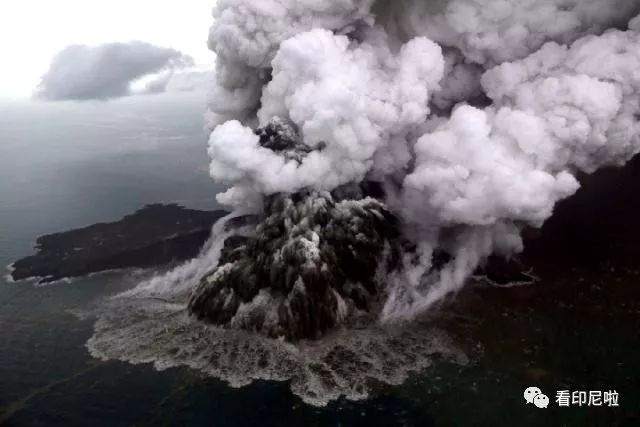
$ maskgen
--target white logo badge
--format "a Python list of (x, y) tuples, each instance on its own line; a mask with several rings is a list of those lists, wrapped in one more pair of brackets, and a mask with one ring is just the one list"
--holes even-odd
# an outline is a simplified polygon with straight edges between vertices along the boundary
[(527, 404), (533, 403), (534, 399), (536, 395), (542, 394), (542, 391), (537, 387), (529, 387), (525, 390), (524, 394), (524, 398)]
[(537, 394), (534, 398), (533, 402), (536, 407), (541, 408), (546, 408), (549, 404), (549, 399), (546, 395), (542, 394)]
[(524, 398), (527, 404), (533, 403), (536, 407), (541, 408), (546, 408), (549, 404), (549, 398), (543, 394), (540, 388), (536, 387), (528, 387), (524, 392)]

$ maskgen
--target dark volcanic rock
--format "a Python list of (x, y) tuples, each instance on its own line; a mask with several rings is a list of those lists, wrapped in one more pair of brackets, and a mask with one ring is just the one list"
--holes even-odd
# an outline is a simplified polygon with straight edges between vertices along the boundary
[[(387, 272), (391, 267), (400, 237), (397, 220), (380, 201), (366, 196), (362, 190), (326, 192), (309, 191), (269, 196), (265, 203), (264, 213), (253, 237), (234, 236), (228, 239), (217, 268), (203, 279), (190, 300), (190, 310), (198, 317), (218, 325), (258, 331), (272, 337), (284, 337), (290, 340), (319, 337), (329, 330), (359, 314), (368, 312), (379, 294), (378, 272)], [(344, 193), (357, 198), (342, 199)]]
[(145, 207), (115, 222), (94, 224), (88, 227), (43, 236), (37, 239), (36, 246), (37, 253), (15, 262), (13, 266), (12, 276), (15, 281), (39, 276), (41, 282), (49, 282), (68, 277), (75, 277), (106, 270), (137, 267), (151, 267), (188, 259), (197, 255), (200, 249), (209, 236), (212, 225), (219, 219), (228, 213), (224, 211), (206, 211), (190, 210), (174, 204), (153, 204)]
[(294, 160), (300, 163), (304, 157), (313, 150), (302, 142), (296, 129), (293, 125), (275, 116), (265, 127), (256, 130), (255, 133), (260, 137), (259, 144), (263, 147), (280, 154), (288, 160)]

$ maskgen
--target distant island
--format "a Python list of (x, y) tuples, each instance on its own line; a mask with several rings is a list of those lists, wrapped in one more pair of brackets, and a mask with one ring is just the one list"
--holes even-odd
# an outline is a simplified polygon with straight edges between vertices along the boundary
[(36, 242), (36, 254), (18, 260), (12, 266), (11, 276), (15, 280), (38, 278), (40, 283), (52, 282), (65, 278), (76, 277), (108, 270), (130, 268), (149, 268), (190, 259), (196, 256), (210, 234), (213, 224), (228, 213), (222, 210), (206, 211), (188, 209), (176, 204), (151, 204), (117, 221), (108, 223), (99, 223), (86, 227), (39, 237)]

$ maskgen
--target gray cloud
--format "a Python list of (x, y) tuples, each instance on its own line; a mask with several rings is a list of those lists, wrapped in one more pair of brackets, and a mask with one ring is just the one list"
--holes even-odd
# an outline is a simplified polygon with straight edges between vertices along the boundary
[[(43, 76), (35, 94), (39, 98), (50, 100), (83, 100), (116, 98), (132, 94), (131, 84), (140, 78), (159, 73), (167, 73), (172, 74), (173, 70), (192, 65), (193, 60), (175, 49), (159, 47), (144, 42), (134, 41), (127, 43), (109, 43), (93, 47), (82, 45), (72, 45), (65, 48), (55, 56), (47, 73)], [(154, 92), (163, 91), (166, 85), (154, 86)]]

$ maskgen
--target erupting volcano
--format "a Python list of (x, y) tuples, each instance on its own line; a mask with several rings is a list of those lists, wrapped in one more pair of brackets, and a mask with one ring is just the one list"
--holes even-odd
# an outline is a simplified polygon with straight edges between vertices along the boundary
[(228, 251), (192, 294), (189, 308), (196, 316), (218, 325), (259, 331), (273, 337), (315, 338), (361, 314), (387, 321), (410, 319), (456, 289), (492, 254), (507, 257), (522, 250), (521, 230), (540, 226), (551, 216), (555, 204), (578, 190), (577, 173), (624, 163), (639, 151), (640, 34), (635, 31), (637, 19), (625, 28), (640, 8), (637, 2), (606, 0), (574, 1), (379, 1), (365, 0), (296, 2), (284, 0), (265, 2), (220, 0), (209, 40), (219, 59), (209, 109), (211, 175), (232, 186), (218, 201), (257, 214), (260, 222), (241, 245)]
[[(316, 337), (351, 318), (358, 312), (368, 312), (382, 288), (382, 281), (392, 267), (392, 257), (399, 254), (399, 236), (398, 221), (380, 200), (370, 197), (381, 191), (377, 185), (365, 182), (359, 185), (341, 186), (332, 191), (302, 190), (295, 193), (279, 193), (265, 196), (262, 216), (253, 236), (249, 237), (236, 248), (229, 248), (220, 259), (218, 268), (203, 279), (191, 298), (190, 310), (198, 316), (218, 324), (259, 331), (275, 338), (283, 336), (289, 339)], [(275, 120), (257, 132), (260, 145), (300, 164), (311, 150), (301, 142), (295, 129), (279, 120)]]
[(458, 291), (490, 259), (509, 258), (523, 250), (523, 231), (539, 228), (553, 215), (555, 204), (577, 193), (580, 177), (604, 167), (622, 166), (640, 150), (640, 1), (623, 0), (217, 0), (208, 44), (218, 57), (207, 113), (211, 177), (229, 187), (217, 200), (235, 211), (228, 221), (216, 224), (210, 241), (197, 259), (113, 299), (88, 345), (95, 356), (133, 361), (153, 361), (161, 367), (185, 364), (239, 385), (258, 379), (291, 380), (292, 388), (308, 402), (322, 404), (343, 394), (356, 399), (367, 396), (371, 378), (397, 385), (410, 371), (425, 368), (434, 352), (464, 360), (440, 332), (417, 326), (438, 301)]

